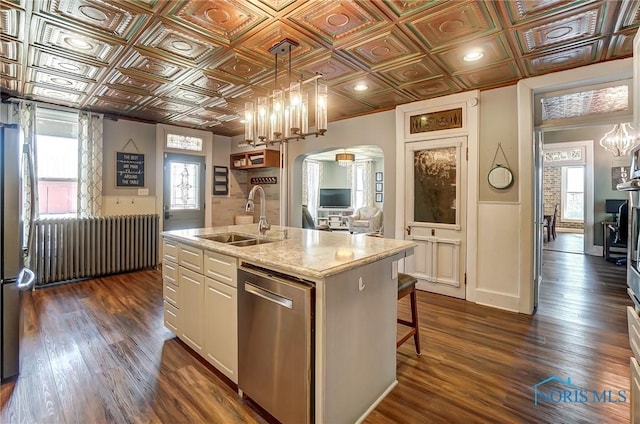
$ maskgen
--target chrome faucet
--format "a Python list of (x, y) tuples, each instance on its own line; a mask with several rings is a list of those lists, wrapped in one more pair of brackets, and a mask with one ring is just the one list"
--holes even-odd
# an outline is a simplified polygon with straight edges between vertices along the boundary
[(251, 190), (249, 194), (245, 209), (246, 212), (254, 212), (254, 197), (256, 192), (261, 193), (262, 197), (260, 204), (260, 214), (258, 228), (261, 235), (265, 235), (267, 230), (271, 229), (271, 225), (268, 221), (266, 215), (266, 197), (263, 188), (259, 185), (255, 185)]

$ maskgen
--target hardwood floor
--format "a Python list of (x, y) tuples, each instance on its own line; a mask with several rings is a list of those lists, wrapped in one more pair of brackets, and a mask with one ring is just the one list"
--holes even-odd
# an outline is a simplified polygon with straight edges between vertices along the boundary
[(543, 250), (557, 251), (569, 253), (573, 253), (584, 254), (584, 234), (580, 233), (573, 233), (557, 232), (557, 236), (555, 240), (547, 241), (546, 236), (543, 241)]
[[(551, 376), (570, 379), (577, 388), (591, 390), (629, 390), (629, 350), (625, 306), (631, 303), (626, 294), (624, 270), (599, 258), (558, 252), (545, 252), (544, 281), (538, 313), (532, 317), (498, 310), (451, 298), (418, 292), (422, 356), (416, 357), (412, 340), (402, 345), (397, 353), (398, 385), (367, 419), (366, 423), (596, 423), (629, 421), (629, 403), (543, 403), (534, 406), (534, 385)], [(190, 423), (264, 423), (264, 419), (208, 368), (190, 354), (185, 346), (163, 327), (160, 272), (146, 271), (40, 290), (25, 296), (25, 331), (22, 348), (22, 372), (18, 379), (0, 387), (0, 423), (114, 423), (137, 422)], [(400, 314), (409, 317), (408, 298), (401, 301)]]

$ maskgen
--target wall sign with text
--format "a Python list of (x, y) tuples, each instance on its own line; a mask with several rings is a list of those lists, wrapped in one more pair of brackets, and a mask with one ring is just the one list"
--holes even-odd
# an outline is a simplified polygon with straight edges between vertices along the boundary
[(145, 186), (144, 175), (145, 169), (144, 158), (144, 154), (136, 153), (116, 152), (116, 187), (129, 188), (140, 188)]

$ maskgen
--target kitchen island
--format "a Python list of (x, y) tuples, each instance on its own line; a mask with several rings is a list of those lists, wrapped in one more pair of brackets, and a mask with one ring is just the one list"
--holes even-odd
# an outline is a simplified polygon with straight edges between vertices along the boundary
[[(249, 283), (238, 279), (238, 270), (257, 270), (261, 273), (301, 282), (313, 287), (311, 314), (311, 366), (309, 378), (309, 422), (324, 423), (352, 423), (362, 421), (396, 384), (396, 357), (397, 273), (398, 261), (412, 253), (414, 243), (400, 240), (275, 226), (264, 235), (260, 235), (256, 224), (163, 232), (163, 279), (165, 306), (165, 325), (240, 388), (247, 384), (238, 368), (238, 317), (242, 321), (244, 311), (238, 309), (238, 298)], [(251, 394), (246, 393), (284, 423), (288, 416), (275, 413)]]

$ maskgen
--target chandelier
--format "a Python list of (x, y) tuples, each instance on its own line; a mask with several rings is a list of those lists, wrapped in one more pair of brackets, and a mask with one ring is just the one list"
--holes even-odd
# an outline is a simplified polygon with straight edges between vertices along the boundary
[(345, 167), (354, 162), (355, 160), (355, 156), (354, 154), (346, 153), (338, 153), (335, 158), (338, 165)]
[(614, 156), (621, 156), (625, 155), (638, 144), (638, 139), (633, 128), (629, 123), (616, 124), (616, 125), (600, 139), (599, 144), (604, 148), (612, 152)]
[[(269, 49), (275, 58), (275, 85), (271, 96), (263, 96), (257, 97), (256, 102), (245, 102), (245, 143), (253, 146), (286, 142), (293, 140), (299, 140), (311, 135), (324, 135), (327, 130), (327, 122), (328, 118), (327, 103), (328, 92), (327, 85), (320, 81), (322, 75), (317, 75), (306, 80), (299, 79), (295, 81), (291, 79), (291, 51), (299, 44), (286, 38)], [(279, 56), (288, 53), (288, 62), (289, 88), (282, 88), (278, 86), (278, 62)], [(311, 94), (315, 105), (315, 131), (309, 131), (309, 98)]]

